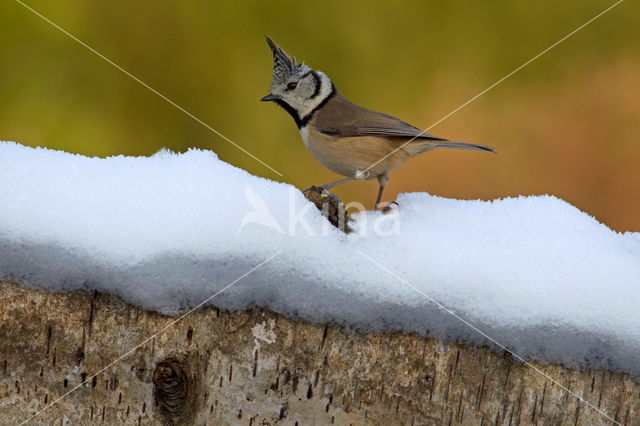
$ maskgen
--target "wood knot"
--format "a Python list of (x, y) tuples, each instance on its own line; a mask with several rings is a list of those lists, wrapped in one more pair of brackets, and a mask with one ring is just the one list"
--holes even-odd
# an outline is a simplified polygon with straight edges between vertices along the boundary
[(192, 362), (185, 358), (171, 357), (163, 360), (158, 363), (154, 371), (152, 380), (154, 385), (155, 398), (157, 403), (157, 409), (165, 421), (165, 424), (171, 425), (186, 424), (192, 424), (196, 410), (197, 395), (199, 392), (197, 380), (198, 376), (194, 370)]

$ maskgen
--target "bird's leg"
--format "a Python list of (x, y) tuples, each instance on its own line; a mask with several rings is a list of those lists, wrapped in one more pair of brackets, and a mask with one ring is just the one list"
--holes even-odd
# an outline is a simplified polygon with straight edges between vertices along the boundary
[[(356, 179), (356, 177), (349, 177), (344, 179), (320, 186), (323, 190), (327, 190), (331, 188), (340, 184), (348, 182), (352, 180)], [(302, 192), (305, 193), (312, 189), (314, 187), (313, 186), (303, 190)]]
[(377, 208), (378, 204), (379, 204), (384, 190), (384, 186), (380, 184), (377, 197), (375, 204), (375, 208)]
[(326, 190), (343, 183), (345, 183), (355, 179), (355, 177), (347, 177), (349, 178), (342, 179), (338, 181), (333, 182), (328, 184), (322, 185), (321, 187)]
[(379, 184), (379, 189), (376, 201), (374, 208), (377, 209), (381, 199), (384, 189), (389, 179), (388, 176), (388, 172), (387, 174), (386, 172), (382, 174), (377, 176), (377, 177)]

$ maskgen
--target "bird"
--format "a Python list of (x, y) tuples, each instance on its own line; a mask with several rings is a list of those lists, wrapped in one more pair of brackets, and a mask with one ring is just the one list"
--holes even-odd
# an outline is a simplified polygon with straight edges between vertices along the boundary
[(303, 62), (297, 63), (295, 57), (289, 55), (267, 36), (266, 40), (272, 52), (274, 64), (270, 92), (260, 100), (274, 102), (292, 116), (297, 126), (304, 145), (324, 167), (346, 178), (320, 186), (325, 191), (337, 185), (354, 180), (378, 180), (379, 188), (374, 208), (378, 208), (385, 188), (389, 180), (389, 172), (399, 168), (410, 158), (441, 148), (473, 150), (495, 153), (494, 148), (477, 144), (454, 141), (431, 135), (393, 116), (367, 109), (350, 101), (339, 92), (333, 82), (325, 73), (312, 69)]

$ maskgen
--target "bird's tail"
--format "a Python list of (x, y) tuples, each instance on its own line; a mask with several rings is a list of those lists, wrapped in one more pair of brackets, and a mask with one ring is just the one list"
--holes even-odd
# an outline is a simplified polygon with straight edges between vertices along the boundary
[(412, 156), (418, 155), (435, 149), (442, 148), (456, 149), (477, 150), (495, 153), (497, 152), (491, 147), (475, 144), (455, 141), (451, 141), (442, 139), (430, 140), (417, 139), (403, 146), (404, 150)]
[(436, 149), (437, 148), (460, 149), (485, 151), (495, 153), (497, 152), (491, 147), (477, 144), (461, 142), (453, 141), (438, 141), (435, 144)]

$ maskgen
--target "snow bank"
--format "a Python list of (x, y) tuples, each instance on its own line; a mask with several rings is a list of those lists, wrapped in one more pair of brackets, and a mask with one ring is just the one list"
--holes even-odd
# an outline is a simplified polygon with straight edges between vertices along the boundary
[[(209, 301), (220, 308), (239, 309), (259, 305), (290, 316), (366, 329), (404, 330), (442, 338), (491, 345), (484, 337), (419, 293), (434, 299), (521, 356), (531, 359), (561, 362), (574, 367), (605, 367), (640, 375), (640, 233), (618, 234), (562, 200), (549, 196), (512, 198), (487, 202), (444, 199), (423, 193), (403, 194), (399, 197), (400, 210), (387, 218), (374, 211), (357, 216), (358, 232), (345, 236), (327, 225), (318, 212), (292, 186), (260, 178), (222, 162), (212, 152), (193, 150), (181, 155), (162, 152), (151, 157), (94, 158), (0, 142), (0, 278), (54, 291), (92, 289), (114, 293), (139, 306), (171, 314), (200, 303), (270, 257), (278, 255)], [(371, 261), (368, 256), (399, 277), (402, 281)]]

